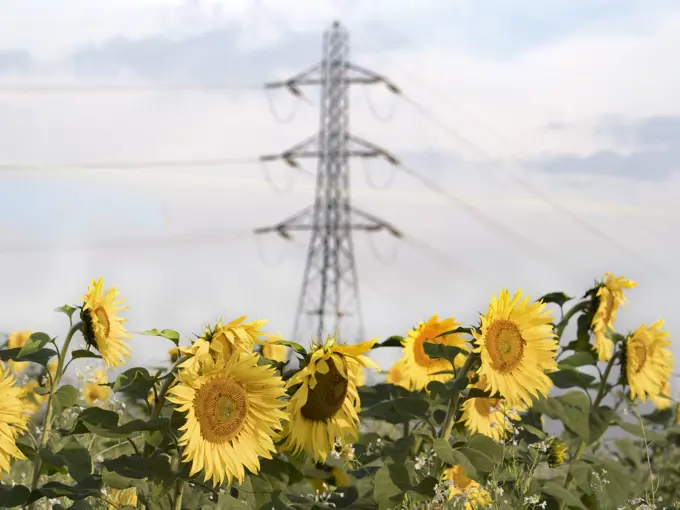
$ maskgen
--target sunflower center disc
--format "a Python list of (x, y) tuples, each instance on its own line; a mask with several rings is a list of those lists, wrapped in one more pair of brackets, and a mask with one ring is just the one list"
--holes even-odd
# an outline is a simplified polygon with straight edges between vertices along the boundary
[(194, 410), (200, 426), (200, 433), (205, 440), (214, 443), (222, 443), (236, 436), (240, 431), (247, 417), (248, 405), (247, 393), (241, 385), (228, 376), (221, 376), (207, 382), (197, 390), (194, 402)]
[(325, 374), (316, 373), (317, 385), (309, 391), (306, 404), (301, 408), (301, 415), (310, 420), (317, 421), (324, 421), (335, 415), (342, 407), (348, 391), (348, 380), (340, 374), (333, 361), (328, 360), (329, 371)]
[(98, 321), (100, 325), (104, 328), (104, 335), (108, 338), (110, 331), (110, 323), (109, 318), (107, 313), (103, 307), (99, 307), (94, 310), (94, 315)]
[(515, 323), (509, 320), (502, 319), (494, 322), (489, 329), (487, 336), (487, 349), (491, 359), (491, 365), (493, 369), (499, 372), (504, 373), (510, 372), (522, 361), (524, 352), (525, 341)]
[(491, 408), (497, 409), (500, 399), (482, 398), (475, 398), (475, 407), (477, 411), (480, 415), (484, 417), (488, 417), (492, 412)]

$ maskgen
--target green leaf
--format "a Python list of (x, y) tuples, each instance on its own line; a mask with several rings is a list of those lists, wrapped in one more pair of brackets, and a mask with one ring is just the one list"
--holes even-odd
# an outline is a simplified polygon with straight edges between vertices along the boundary
[(468, 438), (467, 444), (471, 448), (480, 451), (497, 463), (501, 462), (504, 455), (504, 447), (496, 442), (492, 439), (482, 434), (475, 434)]
[(477, 478), (477, 473), (475, 467), (465, 455), (464, 453), (458, 450), (454, 450), (451, 446), (448, 440), (441, 438), (434, 439), (433, 448), (437, 456), (444, 462), (450, 465), (460, 465), (464, 470), (467, 476), (473, 479)]
[(549, 303), (553, 303), (558, 305), (558, 306), (562, 307), (565, 303), (574, 298), (567, 295), (563, 292), (553, 292), (545, 295), (538, 299), (537, 302)]
[(370, 417), (382, 419), (391, 423), (402, 423), (409, 419), (422, 419), (426, 417), (429, 406), (429, 402), (423, 398), (417, 397), (403, 397), (380, 403), (369, 408), (361, 412), (361, 417)]
[(540, 440), (544, 440), (547, 437), (545, 433), (541, 430), (536, 427), (533, 426), (525, 423), (521, 423), (523, 424), (521, 425), (526, 431), (535, 436)]
[(427, 391), (430, 392), (430, 395), (435, 398), (446, 399), (450, 398), (451, 393), (448, 387), (443, 382), (439, 381), (432, 381), (427, 384)]
[(570, 356), (560, 361), (558, 365), (560, 369), (567, 368), (577, 368), (582, 366), (591, 365), (596, 365), (597, 361), (594, 354), (592, 350), (584, 351), (577, 352)]
[(434, 338), (438, 338), (451, 335), (458, 334), (465, 334), (472, 335), (472, 330), (471, 328), (463, 327), (458, 327), (457, 329), (451, 330), (439, 334)]
[(598, 440), (606, 431), (609, 427), (612, 420), (616, 416), (616, 412), (608, 406), (602, 406), (591, 410), (589, 418), (589, 428), (590, 428), (588, 444), (591, 444)]
[(65, 314), (70, 318), (71, 318), (74, 312), (78, 310), (79, 309), (70, 305), (67, 304), (62, 306), (55, 309), (56, 312), (60, 312)]
[(19, 359), (20, 348), (0, 350), (0, 360), (3, 361), (14, 360), (24, 362), (31, 362), (39, 364), (46, 367), (52, 357), (53, 358), (57, 353), (53, 350), (44, 348), (22, 357)]
[(152, 329), (146, 330), (139, 333), (139, 334), (149, 336), (157, 336), (165, 338), (171, 340), (175, 345), (179, 345), (180, 336), (178, 332), (173, 330), (167, 329), (159, 330), (154, 328)]
[(52, 340), (47, 334), (40, 332), (36, 332), (31, 335), (24, 345), (20, 350), (17, 358), (21, 358), (39, 351), (41, 349), (48, 343)]
[(52, 498), (66, 497), (74, 501), (85, 499), (94, 494), (99, 494), (101, 489), (101, 479), (93, 475), (78, 483), (72, 486), (59, 482), (48, 482), (31, 494), (28, 502), (37, 501), (43, 497)]
[(307, 351), (303, 346), (298, 343), (287, 340), (278, 340), (271, 342), (273, 344), (286, 346), (290, 348), (295, 352), (299, 354), (303, 357), (307, 357)]
[(146, 489), (146, 483), (140, 480), (140, 479), (123, 476), (113, 471), (106, 469), (102, 469), (102, 480), (105, 485), (119, 490), (123, 490), (132, 487), (143, 489)]
[(383, 342), (374, 344), (373, 349), (383, 347), (402, 347), (402, 341), (405, 337), (393, 335), (395, 336), (391, 336), (384, 341)]
[(117, 413), (93, 407), (85, 409), (76, 419), (74, 427), (69, 431), (62, 431), (63, 436), (92, 433), (107, 438), (124, 438), (129, 436), (132, 432), (147, 431), (167, 430), (169, 423), (169, 418), (159, 418), (146, 421), (138, 419), (132, 420), (122, 425), (118, 425), (119, 416)]
[[(156, 482), (166, 481), (173, 476), (169, 458), (163, 455), (155, 455), (151, 457), (146, 457), (139, 455), (122, 455), (116, 458), (105, 460), (102, 464), (104, 468), (110, 472), (125, 478), (139, 480), (147, 479)], [(131, 483), (127, 481), (124, 483)]]
[(489, 473), (493, 472), (495, 465), (495, 463), (493, 459), (479, 450), (468, 447), (463, 447), (457, 450), (457, 451), (463, 454), (470, 462), (478, 472)]
[(84, 349), (80, 349), (72, 351), (71, 355), (73, 359), (86, 358), (91, 358), (102, 359), (102, 356), (94, 352)]
[(45, 387), (37, 386), (33, 388), (33, 392), (37, 394), (42, 396), (47, 395), (50, 393), (50, 389)]
[(614, 439), (614, 443), (623, 457), (629, 460), (634, 464), (635, 468), (639, 468), (642, 453), (640, 448), (628, 437), (618, 438)]
[(68, 409), (76, 405), (79, 395), (78, 389), (71, 385), (63, 385), (57, 389), (53, 396), (53, 403), (55, 410), (54, 412), (57, 414), (61, 413), (63, 410)]
[(424, 353), (431, 358), (435, 358), (446, 359), (453, 364), (455, 357), (464, 350), (459, 347), (428, 342), (423, 342)]
[(664, 435), (658, 432), (656, 432), (646, 427), (643, 427), (639, 422), (637, 423), (626, 422), (620, 419), (616, 423), (619, 427), (629, 433), (641, 438), (645, 438), (649, 441), (661, 441), (665, 439)]
[(552, 481), (548, 481), (543, 483), (540, 489), (541, 492), (554, 498), (557, 502), (566, 504), (571, 507), (575, 507), (586, 510), (578, 497), (568, 490)]
[(92, 474), (92, 461), (88, 450), (77, 442), (74, 441), (66, 443), (58, 452), (53, 452), (46, 448), (41, 448), (40, 455), (44, 461), (55, 467), (63, 467), (67, 468), (70, 475), (76, 482), (80, 482), (84, 480)]
[(590, 402), (587, 396), (582, 392), (578, 390), (572, 390), (558, 397), (541, 398), (533, 407), (536, 411), (544, 414), (551, 418), (561, 420), (564, 426), (584, 440), (588, 442), (589, 432), (589, 414)]
[(504, 398), (498, 393), (491, 395), (490, 391), (483, 390), (479, 388), (470, 388), (467, 394), (467, 398), (494, 398), (492, 399), (500, 398)]
[(0, 508), (12, 508), (24, 505), (27, 503), (31, 492), (29, 488), (21, 485), (10, 486), (4, 484), (0, 484)]
[(566, 368), (564, 369), (549, 373), (548, 375), (553, 382), (555, 386), (561, 389), (567, 389), (575, 387), (578, 387), (586, 389), (595, 381), (595, 377), (570, 368)]
[(128, 370), (119, 375), (113, 385), (113, 392), (123, 392), (132, 394), (142, 398), (146, 398), (150, 390), (156, 379), (150, 375), (147, 369), (139, 367), (135, 367)]

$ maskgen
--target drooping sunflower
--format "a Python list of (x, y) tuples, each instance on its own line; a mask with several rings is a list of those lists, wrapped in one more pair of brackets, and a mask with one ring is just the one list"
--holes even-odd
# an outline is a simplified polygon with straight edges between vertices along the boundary
[(669, 336), (668, 331), (663, 331), (664, 321), (660, 319), (650, 326), (643, 324), (634, 331), (628, 338), (625, 345), (625, 365), (628, 384), (630, 388), (630, 400), (638, 398), (644, 403), (649, 396), (661, 397), (664, 387), (671, 377), (674, 362), (672, 352), (667, 348), (672, 343), (668, 340)]
[(509, 292), (503, 288), (498, 299), (493, 295), (487, 314), (481, 317), (481, 332), (472, 332), (479, 347), (474, 350), (481, 354), (481, 365), (477, 373), (487, 379), (487, 389), (493, 394), (500, 393), (511, 407), (524, 403), (527, 407), (532, 405), (532, 396), (546, 395), (552, 386), (552, 382), (545, 372), (558, 370), (555, 358), (558, 345), (551, 324), (550, 312), (542, 302), (530, 303), (528, 297), (522, 300), (521, 289), (511, 298)]
[(136, 507), (138, 502), (137, 490), (134, 486), (126, 489), (121, 490), (117, 489), (112, 489), (110, 497), (110, 501), (116, 505), (109, 505), (109, 510), (112, 510), (126, 506), (131, 506)]
[[(431, 380), (444, 382), (452, 379), (452, 374), (436, 374), (443, 371), (451, 371), (451, 365), (448, 360), (437, 358), (432, 358), (425, 353), (423, 344), (426, 342), (458, 347), (467, 353), (472, 349), (463, 335), (457, 333), (438, 337), (442, 333), (454, 330), (461, 325), (452, 318), (439, 320), (438, 315), (434, 315), (426, 322), (422, 322), (414, 329), (408, 332), (407, 337), (402, 341), (403, 349), (403, 372), (408, 385), (412, 390), (423, 390)], [(466, 357), (462, 353), (455, 357), (454, 363), (457, 368), (463, 365)]]
[(626, 300), (623, 289), (633, 289), (638, 284), (621, 277), (616, 277), (610, 273), (605, 273), (605, 277), (598, 290), (596, 295), (598, 302), (598, 306), (593, 316), (591, 327), (594, 334), (594, 349), (598, 356), (599, 361), (609, 361), (613, 353), (613, 342), (606, 334), (608, 327), (614, 329), (615, 322), (618, 309), (621, 305), (625, 306)]
[(102, 356), (107, 368), (116, 367), (125, 363), (125, 358), (130, 358), (130, 352), (127, 343), (123, 339), (132, 337), (123, 326), (127, 319), (117, 316), (118, 312), (127, 309), (127, 306), (121, 306), (125, 299), (117, 299), (118, 292), (115, 286), (103, 293), (103, 279), (101, 278), (97, 281), (93, 281), (88, 288), (88, 293), (83, 296), (84, 303), (81, 312), (81, 319), (84, 325), (83, 332), (86, 341), (97, 349)]
[(109, 382), (105, 371), (101, 370), (96, 370), (92, 378), (86, 383), (83, 393), (86, 401), (90, 406), (102, 406), (109, 400), (111, 393), (111, 387), (101, 385)]
[[(503, 399), (493, 398), (478, 397), (467, 399), (462, 406), (462, 415), (460, 421), (464, 422), (465, 426), (470, 432), (479, 433), (498, 441), (504, 440), (513, 429), (512, 420), (517, 421), (521, 419), (518, 412), (527, 409), (523, 406), (518, 406), (520, 409), (511, 409)], [(480, 389), (485, 389), (488, 385), (483, 375), (475, 386)]]
[[(23, 331), (12, 332), (8, 337), (8, 349), (22, 348), (30, 337), (32, 333), (31, 329)], [(12, 360), (8, 360), (9, 367), (17, 374), (21, 372), (28, 366), (28, 362), (19, 362)]]
[(304, 451), (317, 462), (324, 462), (329, 454), (334, 449), (337, 439), (340, 444), (357, 441), (358, 432), (360, 401), (357, 389), (357, 367), (380, 369), (374, 361), (365, 355), (377, 341), (377, 339), (355, 345), (338, 345), (335, 336), (329, 336), (325, 343), (314, 343), (310, 351), (308, 364), (287, 381), (287, 388), (297, 387), (288, 404), (289, 420), (286, 424), (282, 435), (286, 437), (283, 449), (296, 452)]
[(386, 384), (392, 384), (396, 386), (400, 386), (408, 389), (408, 381), (404, 373), (404, 360), (405, 359), (401, 358), (391, 366), (387, 373), (386, 378)]
[(5, 363), (0, 362), (0, 478), (3, 472), (10, 473), (10, 462), (12, 458), (25, 459), (23, 454), (16, 445), (16, 438), (26, 430), (29, 418), (25, 403), (22, 399), (22, 388), (16, 385), (16, 379)]
[(672, 403), (671, 396), (671, 391), (670, 382), (668, 379), (662, 386), (659, 395), (649, 395), (650, 399), (658, 410), (664, 410), (670, 407)]
[(550, 441), (548, 447), (548, 461), (549, 467), (554, 468), (561, 466), (567, 460), (568, 454), (568, 447), (566, 443), (557, 437), (553, 437)]
[(186, 413), (186, 423), (180, 429), (183, 433), (178, 444), (183, 447), (183, 462), (191, 462), (191, 476), (204, 469), (204, 480), (212, 479), (213, 486), (220, 485), (226, 480), (229, 485), (234, 477), (243, 483), (246, 468), (253, 473), (258, 473), (260, 465), (259, 457), (270, 458), (275, 450), (273, 439), (287, 415), (283, 409), (285, 402), (280, 399), (286, 394), (283, 380), (275, 374), (274, 368), (269, 365), (258, 365), (259, 354), (254, 353), (239, 353), (230, 357), (205, 355), (199, 357), (197, 370), (179, 370), (179, 382), (168, 391), (168, 400), (176, 404), (179, 412)]
[(481, 487), (479, 483), (467, 477), (464, 470), (461, 466), (457, 465), (443, 469), (442, 480), (449, 482), (450, 486), (448, 498), (450, 500), (457, 496), (461, 496), (465, 499), (464, 510), (475, 510), (489, 506), (492, 502), (491, 496), (489, 492)]
[(199, 358), (209, 352), (215, 360), (218, 356), (229, 357), (235, 352), (252, 352), (255, 343), (264, 344), (269, 335), (259, 329), (267, 323), (267, 320), (259, 320), (245, 323), (246, 315), (226, 324), (218, 322), (212, 327), (206, 325), (203, 335), (195, 340), (190, 347), (179, 347), (180, 352), (191, 357), (180, 365), (181, 368), (195, 370)]

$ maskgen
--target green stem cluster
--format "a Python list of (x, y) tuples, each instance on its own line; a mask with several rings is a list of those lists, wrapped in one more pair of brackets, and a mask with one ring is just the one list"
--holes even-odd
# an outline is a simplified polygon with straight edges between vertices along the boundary
[[(64, 372), (64, 362), (73, 336), (77, 331), (81, 331), (83, 324), (81, 321), (71, 327), (66, 337), (62, 348), (58, 355), (58, 363), (54, 378), (51, 385), (48, 400), (46, 413), (44, 419), (43, 428), (34, 465), (33, 476), (31, 486), (31, 491), (36, 490), (40, 477), (40, 473), (42, 469), (42, 459), (40, 456), (40, 449), (45, 447), (49, 439), (53, 422), (54, 408), (54, 395), (57, 390)], [(35, 503), (31, 503), (30, 509), (35, 508)]]
[(447, 440), (450, 438), (455, 420), (456, 415), (459, 409), (460, 395), (461, 390), (459, 388), (461, 382), (465, 379), (475, 363), (479, 359), (479, 354), (475, 353), (470, 353), (467, 358), (463, 366), (455, 378), (453, 383), (454, 391), (451, 397), (445, 421), (441, 431), (442, 435), (441, 437)]

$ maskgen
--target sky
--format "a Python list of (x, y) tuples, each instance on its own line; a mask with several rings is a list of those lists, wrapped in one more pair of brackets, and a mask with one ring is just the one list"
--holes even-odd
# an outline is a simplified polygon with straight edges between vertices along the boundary
[[(267, 331), (291, 334), (304, 267), (308, 236), (298, 233), (290, 243), (274, 235), (255, 237), (253, 228), (275, 224), (313, 202), (315, 179), (275, 161), (262, 168), (256, 157), (279, 153), (316, 132), (319, 122), (318, 89), (304, 88), (305, 102), (280, 89), (266, 93), (261, 85), (298, 74), (321, 59), (321, 33), (337, 18), (350, 31), (350, 61), (388, 78), (402, 90), (397, 97), (382, 85), (352, 87), (350, 132), (386, 149), (444, 192), (439, 194), (383, 160), (352, 161), (352, 203), (397, 226), (405, 235), (398, 241), (383, 233), (354, 235), (366, 339), (404, 333), (415, 324), (435, 314), (473, 324), (500, 288), (521, 289), (532, 298), (560, 290), (578, 297), (607, 271), (638, 281), (616, 323), (623, 333), (663, 316), (671, 333), (680, 328), (675, 307), (680, 274), (677, 269), (680, 175), (680, 72), (673, 62), (680, 39), (680, 5), (670, 0), (487, 0), (432, 0), (276, 1), (60, 0), (0, 1), (0, 322), (0, 331), (31, 329), (64, 336), (68, 324), (52, 309), (65, 303), (78, 303), (89, 281), (101, 276), (127, 299), (130, 331), (170, 328), (189, 336), (221, 317), (268, 318)], [(135, 335), (133, 363), (156, 364), (165, 358), (166, 340)], [(173, 167), (135, 165), (149, 160), (190, 162)], [(385, 369), (400, 353), (388, 351), (377, 357)], [(315, 173), (315, 161), (304, 160), (303, 169)], [(200, 161), (224, 159), (224, 164), (203, 165)], [(104, 168), (106, 163), (127, 163), (121, 168)]]

